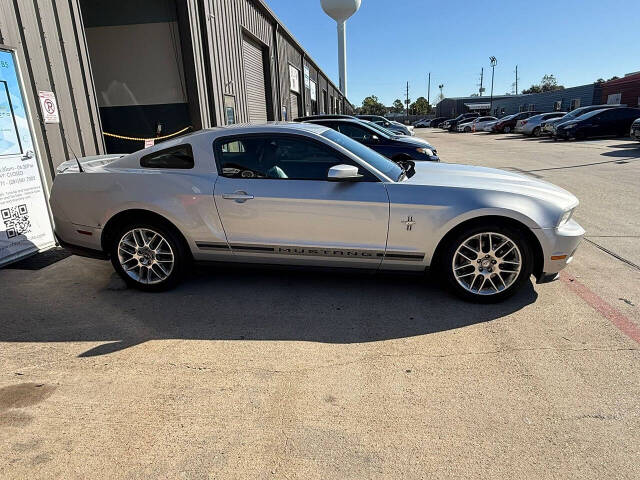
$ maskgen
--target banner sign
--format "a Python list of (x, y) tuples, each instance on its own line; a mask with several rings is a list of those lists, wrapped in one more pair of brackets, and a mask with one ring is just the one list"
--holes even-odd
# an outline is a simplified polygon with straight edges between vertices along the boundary
[(310, 95), (311, 101), (317, 101), (317, 83), (312, 80), (310, 80)]
[(304, 83), (306, 88), (310, 88), (310, 70), (308, 66), (304, 65), (303, 71), (304, 73)]
[(49, 213), (38, 162), (35, 152), (32, 135), (19, 80), (15, 56), (12, 51), (0, 49), (0, 266), (32, 253), (55, 245)]
[(296, 93), (300, 93), (299, 77), (299, 70), (292, 65), (289, 65), (289, 74), (290, 86), (290, 90), (296, 92)]

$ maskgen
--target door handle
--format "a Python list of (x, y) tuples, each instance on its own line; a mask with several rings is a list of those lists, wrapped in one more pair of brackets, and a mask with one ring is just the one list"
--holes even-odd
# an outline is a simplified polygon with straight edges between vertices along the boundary
[(233, 200), (239, 203), (243, 203), (247, 201), (247, 200), (254, 199), (254, 196), (246, 193), (247, 192), (241, 191), (235, 191), (237, 192), (222, 195), (223, 199), (226, 199)]

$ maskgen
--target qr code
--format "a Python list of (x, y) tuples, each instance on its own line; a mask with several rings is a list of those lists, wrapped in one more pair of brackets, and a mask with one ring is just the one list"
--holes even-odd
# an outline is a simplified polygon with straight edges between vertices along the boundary
[(27, 206), (23, 204), (24, 205), (14, 206), (0, 210), (1, 217), (3, 221), (6, 230), (7, 238), (12, 238), (27, 233), (31, 231), (31, 226)]

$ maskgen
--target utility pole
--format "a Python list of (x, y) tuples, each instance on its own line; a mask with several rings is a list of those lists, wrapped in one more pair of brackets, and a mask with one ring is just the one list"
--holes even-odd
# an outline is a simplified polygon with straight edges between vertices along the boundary
[(497, 64), (497, 60), (495, 56), (491, 56), (490, 59), (490, 64), (492, 68), (492, 76), (491, 89), (490, 108), (490, 112), (488, 113), (491, 113), (492, 109), (493, 96), (494, 78), (495, 67)]
[(515, 70), (515, 94), (518, 95), (518, 65), (516, 65)]
[(483, 96), (482, 95), (484, 91), (483, 84), (483, 67), (481, 67), (480, 83), (479, 88), (479, 96)]
[(430, 79), (431, 75), (429, 71), (428, 76), (428, 92), (427, 97), (428, 105), (430, 105)]
[(405, 120), (408, 120), (409, 110), (409, 83), (407, 80), (406, 89), (406, 116)]

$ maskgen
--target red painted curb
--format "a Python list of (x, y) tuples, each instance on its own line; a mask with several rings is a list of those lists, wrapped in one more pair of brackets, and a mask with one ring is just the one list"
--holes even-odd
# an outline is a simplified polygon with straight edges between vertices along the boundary
[(640, 344), (640, 328), (623, 314), (590, 289), (573, 277), (563, 272), (562, 271), (560, 278), (574, 292), (595, 310), (615, 325), (618, 329), (636, 342)]

